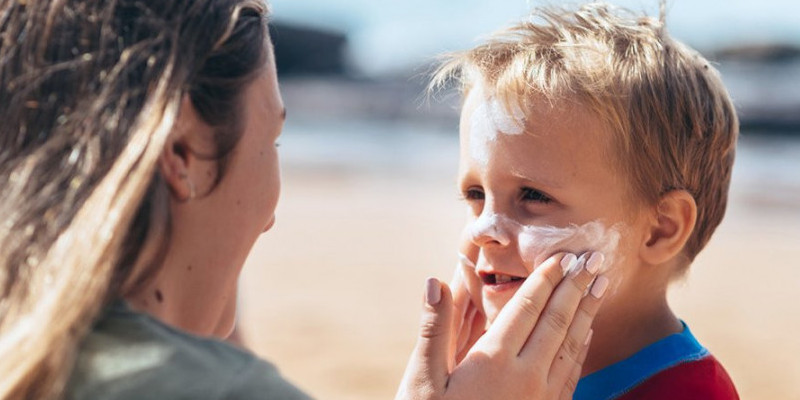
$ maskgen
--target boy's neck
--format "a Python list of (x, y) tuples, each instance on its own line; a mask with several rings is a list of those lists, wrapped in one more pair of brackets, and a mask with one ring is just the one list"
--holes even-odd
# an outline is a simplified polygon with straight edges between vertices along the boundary
[(638, 302), (632, 307), (631, 302), (627, 302), (610, 307), (607, 303), (596, 318), (593, 327), (594, 332), (590, 349), (583, 367), (582, 377), (608, 366), (626, 359), (645, 347), (672, 334), (680, 333), (683, 328), (680, 321), (671, 310), (666, 299), (666, 292), (647, 301), (642, 299), (646, 303)]

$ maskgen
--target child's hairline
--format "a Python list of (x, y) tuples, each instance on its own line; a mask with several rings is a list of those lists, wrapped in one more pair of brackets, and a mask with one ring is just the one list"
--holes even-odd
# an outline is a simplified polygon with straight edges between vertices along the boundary
[[(624, 123), (624, 116), (620, 115), (613, 106), (584, 93), (572, 92), (547, 93), (543, 91), (532, 90), (528, 92), (515, 95), (509, 91), (498, 90), (476, 66), (469, 66), (472, 72), (459, 78), (461, 84), (459, 90), (461, 98), (460, 105), (462, 109), (467, 98), (476, 86), (491, 84), (489, 88), (484, 87), (483, 90), (487, 90), (501, 102), (507, 112), (517, 105), (528, 120), (533, 113), (530, 105), (534, 103), (539, 104), (545, 103), (552, 109), (559, 108), (565, 105), (569, 107), (578, 107), (598, 118), (604, 125), (603, 130), (606, 134), (604, 140), (607, 145), (605, 150), (612, 167), (627, 177), (626, 182), (631, 196), (648, 204), (654, 204), (656, 199), (646, 199), (646, 195), (637, 191), (633, 177), (626, 172), (626, 163), (630, 157), (626, 151), (625, 134), (614, 134), (614, 132), (627, 129)], [(526, 130), (524, 134), (533, 134)], [(642, 200), (653, 200), (648, 202)]]

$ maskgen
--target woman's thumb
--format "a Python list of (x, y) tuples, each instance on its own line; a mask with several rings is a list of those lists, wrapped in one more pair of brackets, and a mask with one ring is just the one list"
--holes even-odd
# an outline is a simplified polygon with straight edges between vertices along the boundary
[(405, 373), (397, 399), (403, 399), (438, 398), (444, 393), (449, 375), (448, 366), (450, 339), (452, 334), (453, 312), (453, 300), (449, 287), (434, 278), (429, 278), (426, 283), (425, 292), (425, 301), (422, 314), (418, 339)]

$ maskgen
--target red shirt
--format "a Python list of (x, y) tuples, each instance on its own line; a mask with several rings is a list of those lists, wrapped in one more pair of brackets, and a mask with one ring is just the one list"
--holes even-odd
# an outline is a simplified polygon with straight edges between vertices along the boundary
[(630, 357), (584, 377), (578, 383), (572, 400), (690, 400), (694, 399), (711, 400), (738, 400), (739, 397), (731, 380), (721, 364), (696, 339), (684, 322), (682, 332), (668, 336), (640, 350)]
[(677, 399), (688, 400), (719, 400), (740, 399), (729, 376), (721, 364), (711, 354), (699, 360), (683, 363), (664, 370), (635, 387), (627, 393), (617, 398), (621, 400), (636, 400), (640, 399), (655, 400), (673, 400)]

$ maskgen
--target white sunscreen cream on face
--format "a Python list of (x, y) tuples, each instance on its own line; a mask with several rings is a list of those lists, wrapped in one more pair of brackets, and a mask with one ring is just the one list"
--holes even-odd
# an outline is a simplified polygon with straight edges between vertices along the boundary
[(566, 227), (560, 228), (549, 226), (521, 226), (521, 230), (518, 235), (518, 242), (520, 254), (527, 267), (542, 261), (554, 253), (560, 251), (566, 251), (581, 256), (587, 252), (596, 251), (604, 254), (605, 260), (599, 273), (607, 272), (610, 266), (614, 265), (618, 245), (621, 237), (620, 226), (607, 227), (599, 221), (594, 221), (581, 225), (572, 224)]
[[(514, 107), (510, 112), (506, 111), (506, 107), (500, 101), (490, 96), (482, 98), (472, 115), (471, 126), (487, 130), (493, 132), (492, 139), (496, 138), (497, 134), (518, 135), (525, 131), (525, 115), (519, 107)], [(478, 96), (484, 96), (482, 91), (475, 94)]]
[(487, 238), (495, 240), (502, 245), (508, 245), (512, 239), (516, 237), (520, 256), (526, 267), (529, 271), (556, 252), (566, 251), (580, 256), (587, 252), (596, 251), (603, 253), (605, 260), (600, 273), (606, 272), (615, 262), (617, 250), (621, 236), (621, 223), (608, 227), (599, 221), (593, 221), (580, 225), (574, 224), (564, 227), (525, 225), (503, 215), (488, 213), (483, 215), (466, 228), (469, 236), (476, 244)]
[(470, 95), (477, 97), (478, 103), (472, 113), (470, 120), (470, 154), (476, 161), (486, 164), (489, 159), (488, 147), (496, 141), (499, 134), (518, 135), (523, 133), (525, 129), (525, 116), (523, 110), (517, 106), (507, 107), (494, 96), (487, 94), (482, 84), (477, 84)]
[(472, 238), (474, 243), (477, 243), (478, 238), (483, 237), (490, 237), (504, 246), (508, 245), (513, 237), (516, 236), (515, 231), (517, 227), (513, 225), (515, 221), (497, 214), (489, 213), (483, 213), (480, 217), (467, 227), (469, 237)]

